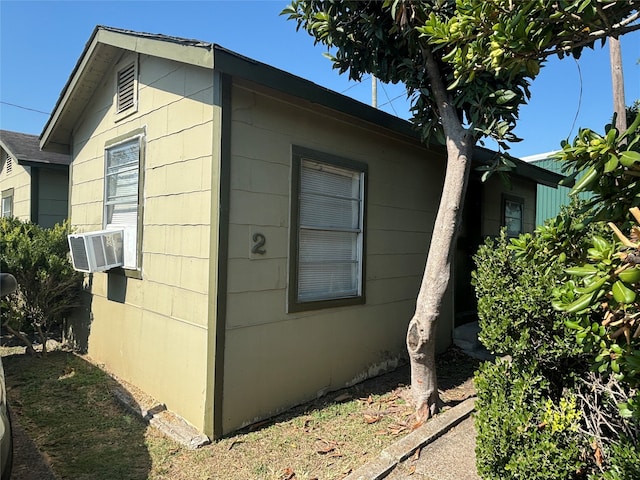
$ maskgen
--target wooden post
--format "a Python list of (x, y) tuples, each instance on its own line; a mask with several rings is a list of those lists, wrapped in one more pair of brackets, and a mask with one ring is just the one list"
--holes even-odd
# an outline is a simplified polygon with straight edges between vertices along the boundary
[(622, 59), (619, 38), (609, 37), (610, 63), (612, 79), (613, 95), (614, 110), (617, 114), (616, 127), (620, 134), (627, 130), (627, 125), (623, 74), (622, 67)]

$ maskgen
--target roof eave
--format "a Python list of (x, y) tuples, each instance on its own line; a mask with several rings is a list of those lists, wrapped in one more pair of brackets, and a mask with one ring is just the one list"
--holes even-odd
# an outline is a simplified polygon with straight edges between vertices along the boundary
[(158, 36), (143, 34), (101, 26), (97, 26), (94, 30), (68, 80), (40, 136), (40, 147), (44, 150), (60, 153), (70, 153), (70, 134), (76, 120), (85, 105), (73, 105), (73, 99), (81, 87), (92, 93), (99, 86), (96, 81), (92, 86), (87, 71), (97, 76), (112, 65), (101, 65), (97, 71), (90, 71), (90, 66), (95, 62), (99, 48), (114, 49), (114, 51), (127, 50), (143, 54), (165, 58), (207, 68), (213, 68), (213, 56), (210, 44), (187, 45), (182, 43), (163, 40)]

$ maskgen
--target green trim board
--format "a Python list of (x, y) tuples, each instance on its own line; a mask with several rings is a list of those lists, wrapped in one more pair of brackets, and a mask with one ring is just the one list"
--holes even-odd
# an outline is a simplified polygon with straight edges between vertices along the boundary
[[(211, 232), (211, 236), (218, 233), (217, 252), (211, 250), (209, 259), (216, 259), (217, 270), (215, 280), (210, 276), (210, 292), (215, 288), (215, 310), (212, 301), (214, 297), (210, 295), (208, 342), (207, 383), (205, 415), (205, 425), (210, 425), (210, 431), (204, 432), (216, 439), (223, 437), (223, 411), (224, 363), (227, 311), (227, 285), (229, 250), (230, 197), (231, 189), (230, 181), (231, 175), (232, 80), (229, 76), (215, 74), (214, 79), (214, 87), (219, 94), (214, 101), (214, 104), (220, 103), (221, 114), (220, 159), (219, 188), (219, 211), (212, 213), (211, 225), (215, 225), (214, 216), (219, 215), (217, 232)], [(219, 147), (214, 142), (213, 152)], [(216, 281), (216, 285), (211, 284)]]

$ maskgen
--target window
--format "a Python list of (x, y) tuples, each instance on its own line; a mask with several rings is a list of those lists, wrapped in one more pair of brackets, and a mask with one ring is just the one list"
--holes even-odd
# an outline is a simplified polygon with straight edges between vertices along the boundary
[(117, 91), (116, 99), (117, 107), (116, 111), (118, 114), (132, 109), (134, 112), (137, 102), (137, 66), (136, 62), (134, 62), (117, 71), (116, 77)]
[(13, 198), (14, 192), (13, 188), (2, 191), (1, 197), (0, 216), (3, 217), (13, 217)]
[(507, 236), (515, 237), (524, 232), (523, 220), (524, 212), (524, 201), (522, 198), (504, 195), (503, 198), (503, 225), (506, 226)]
[(296, 311), (327, 307), (364, 303), (364, 218), (366, 165), (294, 146), (292, 169), (292, 193), (289, 292), (289, 311)]
[(104, 229), (124, 229), (123, 247), (124, 253), (124, 268), (129, 269), (140, 269), (140, 237), (142, 217), (141, 200), (141, 164), (144, 135), (140, 133), (133, 137), (129, 136), (127, 140), (113, 143), (107, 146), (105, 154), (105, 172)]

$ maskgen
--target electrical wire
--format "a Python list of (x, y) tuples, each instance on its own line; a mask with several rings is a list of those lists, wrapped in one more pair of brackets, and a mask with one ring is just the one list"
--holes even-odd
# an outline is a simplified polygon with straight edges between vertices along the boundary
[(355, 83), (344, 90), (339, 93), (341, 93), (343, 94), (353, 88), (357, 86), (361, 85), (362, 82), (370, 78), (370, 75), (367, 75), (359, 81), (360, 82)]
[(577, 122), (578, 117), (580, 112), (582, 103), (583, 87), (583, 79), (581, 70), (579, 62), (575, 57), (571, 57), (573, 58), (577, 68), (579, 79), (579, 91), (578, 104), (577, 108), (570, 131), (566, 138), (568, 142), (569, 141)]
[(402, 95), (396, 96), (393, 100), (389, 99), (389, 95), (388, 95), (383, 83), (380, 83), (380, 84), (385, 95), (387, 100), (389, 101), (379, 106), (383, 106), (387, 104), (388, 104), (392, 107), (391, 108), (396, 116), (399, 116), (392, 102), (396, 99), (404, 95)]
[(25, 110), (32, 111), (38, 113), (44, 114), (45, 115), (50, 115), (50, 112), (46, 112), (39, 110), (19, 105), (4, 101), (0, 101), (1, 104), (5, 104), (6, 105), (11, 106)]

